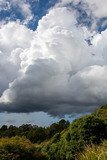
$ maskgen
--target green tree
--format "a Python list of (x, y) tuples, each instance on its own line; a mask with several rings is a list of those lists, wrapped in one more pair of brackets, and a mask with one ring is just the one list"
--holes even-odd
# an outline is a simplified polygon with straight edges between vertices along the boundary
[(78, 140), (76, 141), (80, 140), (84, 141), (85, 144), (95, 143), (97, 144), (101, 142), (101, 140), (105, 139), (107, 136), (107, 132), (106, 125), (103, 120), (95, 117), (91, 115), (87, 115), (89, 116), (85, 116), (74, 121), (71, 125), (69, 131), (71, 137), (71, 141), (74, 140)]

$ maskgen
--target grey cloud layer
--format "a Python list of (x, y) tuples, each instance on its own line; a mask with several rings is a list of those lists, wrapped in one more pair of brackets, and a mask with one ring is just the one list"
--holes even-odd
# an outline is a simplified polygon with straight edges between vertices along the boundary
[(92, 34), (85, 27), (77, 28), (76, 23), (75, 12), (69, 10), (65, 7), (55, 7), (49, 11), (49, 13), (40, 20), (36, 31), (32, 31), (17, 22), (11, 22), (7, 24), (2, 26), (0, 30), (0, 51), (0, 96), (0, 111), (17, 112), (24, 112), (43, 111), (53, 115), (69, 114), (74, 112), (78, 112), (76, 113), (91, 111), (95, 106), (107, 103), (107, 44), (107, 30), (106, 30), (100, 34), (96, 33), (93, 38), (91, 47), (87, 43), (85, 39)]

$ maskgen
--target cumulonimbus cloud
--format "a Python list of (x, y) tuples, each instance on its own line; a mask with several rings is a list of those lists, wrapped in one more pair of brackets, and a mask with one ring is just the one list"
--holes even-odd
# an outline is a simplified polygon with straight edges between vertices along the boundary
[(36, 31), (32, 31), (24, 26), (17, 22), (10, 22), (4, 25), (0, 29), (0, 74), (0, 111), (15, 112), (26, 112), (43, 111), (53, 115), (57, 115), (68, 114), (75, 112), (79, 113), (82, 112), (86, 112), (94, 109), (97, 105), (101, 105), (107, 103), (107, 58), (106, 54), (107, 48), (107, 30), (103, 31), (101, 34), (97, 33), (94, 35), (91, 41), (92, 45), (89, 45), (86, 41), (87, 36), (91, 34), (85, 27), (78, 27), (77, 22), (75, 16), (75, 11), (69, 10), (65, 7), (55, 7), (49, 11), (49, 13), (40, 20)]

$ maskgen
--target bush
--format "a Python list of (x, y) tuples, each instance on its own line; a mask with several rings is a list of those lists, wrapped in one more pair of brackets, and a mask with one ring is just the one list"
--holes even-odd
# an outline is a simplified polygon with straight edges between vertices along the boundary
[(33, 144), (28, 140), (23, 137), (23, 138), (18, 137), (14, 137), (12, 138), (4, 138), (0, 139), (0, 160), (37, 160), (35, 159), (40, 160), (45, 160), (46, 158), (46, 156), (39, 152), (37, 152)]
[(57, 160), (74, 160), (76, 157), (78, 152), (81, 152), (84, 148), (85, 145), (92, 144), (99, 144), (102, 140), (106, 138), (106, 125), (103, 120), (100, 119), (90, 115), (86, 116), (85, 116), (74, 121), (66, 131), (61, 134), (60, 139), (59, 141), (58, 137), (59, 139), (59, 134), (56, 134), (51, 141), (55, 143), (50, 144), (46, 151), (50, 160), (54, 159)]
[(85, 145), (86, 144), (90, 144), (93, 143), (98, 144), (104, 139), (107, 137), (107, 132), (106, 125), (103, 120), (102, 120), (91, 115), (87, 115), (89, 116), (85, 116), (76, 120), (72, 123), (70, 127), (69, 132), (68, 131), (70, 141), (76, 140), (77, 141), (83, 141)]

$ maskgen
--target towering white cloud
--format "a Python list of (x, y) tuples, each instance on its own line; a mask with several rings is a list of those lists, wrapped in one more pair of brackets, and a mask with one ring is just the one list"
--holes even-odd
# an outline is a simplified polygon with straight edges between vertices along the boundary
[(1, 67), (0, 74), (2, 78), (0, 80), (1, 87), (0, 107), (0, 111), (17, 112), (23, 112), (44, 111), (54, 115), (69, 114), (73, 112), (82, 112), (89, 111), (93, 109), (98, 105), (107, 103), (107, 83), (106, 85), (107, 79), (107, 58), (106, 54), (107, 46), (107, 30), (106, 30), (100, 34), (97, 34), (93, 37), (91, 46), (89, 46), (85, 39), (87, 34), (85, 33), (91, 34), (85, 27), (81, 28), (77, 26), (77, 22), (75, 17), (75, 13), (73, 10), (69, 10), (65, 7), (55, 7), (49, 11), (49, 13), (40, 20), (36, 31), (31, 31), (17, 22), (11, 22), (7, 24), (2, 26), (0, 30), (0, 51), (1, 49), (0, 56), (2, 59), (2, 61), (0, 57), (0, 63)]
[(12, 22), (9, 23), (5, 25), (2, 25), (0, 29), (0, 64), (0, 95), (2, 94), (2, 90), (3, 91), (8, 87), (9, 83), (13, 81), (16, 77), (18, 74), (20, 67), (21, 60), (20, 55), (22, 52), (24, 50), (30, 47), (30, 42), (33, 37), (33, 35), (32, 31), (28, 30), (27, 28), (23, 26), (18, 23)]

